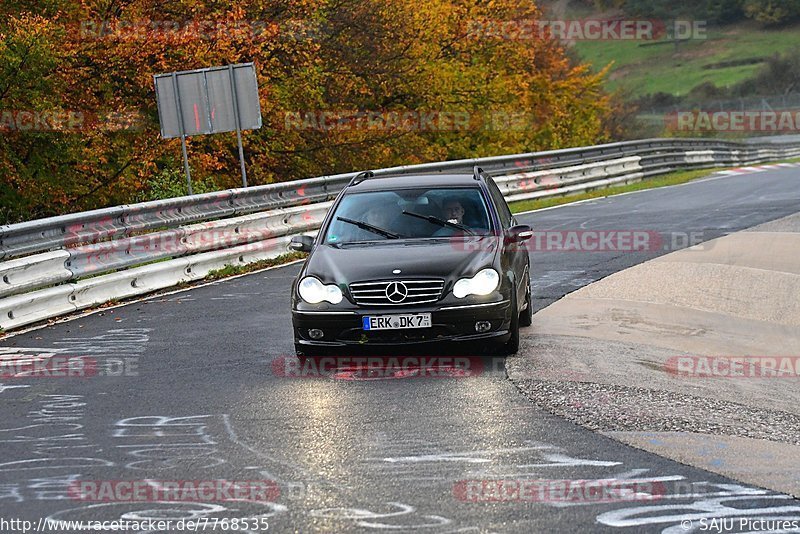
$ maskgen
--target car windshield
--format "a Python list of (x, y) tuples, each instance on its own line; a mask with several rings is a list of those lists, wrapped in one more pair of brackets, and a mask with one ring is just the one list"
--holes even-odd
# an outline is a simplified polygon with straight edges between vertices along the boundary
[(443, 237), (456, 237), (487, 234), (492, 230), (486, 204), (479, 188), (466, 188), (422, 188), (354, 193), (346, 194), (338, 206), (326, 233), (325, 244), (336, 244), (393, 239), (425, 239)]

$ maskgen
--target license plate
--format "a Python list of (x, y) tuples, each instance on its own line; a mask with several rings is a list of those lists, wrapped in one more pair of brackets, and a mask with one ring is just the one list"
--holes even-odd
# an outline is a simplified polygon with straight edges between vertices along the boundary
[(424, 313), (422, 314), (382, 315), (383, 316), (366, 316), (362, 318), (363, 324), (363, 330), (379, 330), (400, 329), (431, 328), (431, 313)]

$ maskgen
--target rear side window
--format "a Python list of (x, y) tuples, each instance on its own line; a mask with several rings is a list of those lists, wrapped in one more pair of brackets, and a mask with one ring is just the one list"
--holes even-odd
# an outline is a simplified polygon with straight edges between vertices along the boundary
[(513, 217), (509, 208), (499, 188), (493, 180), (487, 176), (486, 183), (494, 204), (496, 205), (501, 224), (505, 229), (511, 226)]

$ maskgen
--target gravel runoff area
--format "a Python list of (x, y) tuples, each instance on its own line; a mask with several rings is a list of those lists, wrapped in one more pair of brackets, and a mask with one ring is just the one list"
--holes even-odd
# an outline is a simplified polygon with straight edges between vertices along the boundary
[[(668, 348), (667, 337), (657, 340), (658, 332), (645, 342), (593, 337), (578, 326), (572, 334), (540, 332), (523, 337), (520, 353), (505, 362), (509, 378), (521, 392), (540, 407), (580, 425), (658, 454), (800, 497), (800, 472), (783, 462), (796, 463), (800, 442), (800, 408), (793, 400), (794, 384), (780, 384), (780, 390), (771, 389), (775, 382), (763, 384), (763, 391), (777, 393), (775, 405), (788, 408), (771, 409), (763, 401), (755, 402), (735, 389), (731, 392), (724, 384), (699, 386), (690, 381), (665, 378), (662, 362), (677, 351)], [(737, 460), (718, 469), (712, 464), (705, 464), (702, 457), (710, 454), (704, 444), (685, 457), (671, 445), (664, 449), (649, 445), (664, 436), (673, 436), (690, 449), (702, 435), (710, 436), (722, 448), (736, 449)], [(800, 232), (800, 213), (745, 230), (749, 232)], [(627, 379), (611, 373), (615, 361), (624, 363)], [(648, 373), (659, 378), (652, 380), (640, 380)], [(776, 474), (783, 476), (784, 480), (773, 483)], [(588, 310), (584, 322), (592, 323)]]
[[(791, 413), (758, 409), (735, 403), (659, 390), (586, 382), (558, 381), (512, 378), (512, 382), (530, 399), (553, 414), (560, 416), (595, 431), (604, 432), (630, 431), (635, 432), (690, 432), (751, 438), (800, 445), (800, 417)], [(510, 375), (516, 375), (515, 364), (510, 359), (507, 363)]]

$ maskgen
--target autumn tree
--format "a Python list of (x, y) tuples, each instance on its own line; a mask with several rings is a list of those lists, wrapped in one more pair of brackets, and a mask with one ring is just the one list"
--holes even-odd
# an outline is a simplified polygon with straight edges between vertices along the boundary
[[(534, 4), (507, 0), (246, 0), (234, 3), (191, 0), (164, 3), (158, 0), (34, 0), (24, 8), (5, 4), (0, 10), (0, 111), (7, 120), (0, 127), (0, 200), (6, 222), (133, 201), (161, 191), (180, 191), (168, 183), (180, 178), (180, 143), (160, 139), (153, 82), (154, 74), (248, 61), (256, 62), (264, 127), (243, 136), (251, 185), (345, 171), (438, 160), (547, 149), (594, 143), (608, 138), (602, 119), (609, 105), (598, 75), (570, 62), (557, 42), (537, 31), (507, 32), (508, 28), (531, 29), (540, 14)], [(235, 135), (222, 134), (190, 138), (189, 149), (193, 177), (209, 188), (237, 187), (239, 180)], [(18, 112), (28, 110), (77, 117), (77, 127), (19, 129)], [(340, 118), (327, 125), (318, 120), (326, 115)]]

